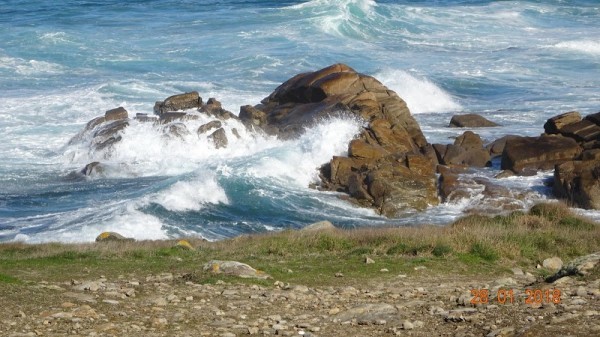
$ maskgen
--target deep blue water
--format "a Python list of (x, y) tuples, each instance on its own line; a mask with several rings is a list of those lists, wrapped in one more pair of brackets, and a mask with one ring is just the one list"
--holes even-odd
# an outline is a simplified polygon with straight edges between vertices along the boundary
[[(168, 141), (158, 137), (158, 129), (135, 124), (126, 130), (123, 141), (112, 154), (91, 152), (82, 144), (67, 145), (70, 139), (81, 130), (87, 121), (116, 106), (124, 106), (132, 113), (151, 113), (154, 102), (176, 93), (198, 90), (203, 98), (216, 97), (235, 114), (241, 105), (258, 103), (279, 84), (299, 72), (318, 69), (339, 61), (376, 77), (405, 99), (431, 142), (447, 142), (460, 131), (445, 128), (453, 113), (474, 111), (500, 123), (502, 127), (478, 131), (487, 142), (507, 133), (533, 135), (541, 133), (544, 120), (554, 115), (575, 109), (584, 114), (600, 111), (600, 7), (599, 1), (374, 1), (360, 0), (326, 1), (7, 1), (0, 5), (0, 240), (51, 241), (91, 241), (102, 230), (114, 230), (141, 240), (186, 235), (199, 235), (212, 239), (281, 228), (295, 228), (325, 218), (344, 226), (428, 223), (446, 224), (467, 209), (482, 206), (477, 197), (457, 203), (430, 208), (427, 212), (389, 220), (340, 200), (335, 194), (314, 191), (306, 186), (317, 179), (316, 168), (335, 154), (342, 154), (361, 123), (350, 119), (326, 121), (297, 141), (282, 142), (245, 133), (227, 149), (216, 150), (203, 140)], [(521, 202), (524, 208), (549, 193), (542, 183), (547, 173), (535, 177), (503, 180), (503, 184), (530, 196)], [(66, 179), (69, 173), (97, 159), (112, 167), (107, 177), (88, 180)], [(494, 170), (482, 170), (478, 175), (493, 176)]]

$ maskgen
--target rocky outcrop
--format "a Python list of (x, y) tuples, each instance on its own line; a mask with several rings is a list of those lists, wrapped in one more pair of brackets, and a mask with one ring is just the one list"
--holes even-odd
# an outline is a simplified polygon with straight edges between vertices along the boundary
[(554, 168), (554, 165), (575, 159), (581, 154), (581, 148), (574, 139), (557, 135), (543, 135), (539, 137), (520, 137), (509, 139), (507, 141), (502, 155), (501, 168), (505, 170), (510, 170), (518, 174), (525, 174), (539, 170), (548, 170)]
[(358, 116), (366, 121), (365, 129), (348, 145), (348, 156), (336, 156), (321, 168), (322, 189), (348, 193), (357, 204), (375, 208), (382, 214), (395, 217), (407, 209), (424, 209), (429, 205), (438, 203), (436, 180), (433, 160), (422, 152), (428, 143), (405, 103), (397, 94), (387, 88), (374, 78), (357, 72), (344, 64), (336, 64), (320, 70), (297, 75), (284, 83), (258, 105), (241, 107), (239, 118), (250, 128), (260, 130), (283, 139), (295, 137), (301, 134), (304, 129), (327, 117), (345, 115)]
[(477, 114), (464, 114), (460, 115), (456, 115), (452, 117), (448, 127), (472, 128), (477, 127), (494, 127), (500, 125), (487, 119)]
[(476, 167), (485, 167), (491, 165), (489, 152), (483, 147), (483, 143), (480, 136), (470, 131), (466, 131), (460, 136), (456, 138), (454, 144), (445, 145), (439, 144), (434, 144), (433, 147), (436, 152), (439, 163), (445, 165), (462, 165)]
[(553, 191), (556, 196), (560, 198), (565, 199), (570, 203), (578, 207), (589, 209), (600, 209), (600, 161), (596, 160), (587, 160), (585, 161), (570, 161), (556, 166), (554, 174), (554, 180)]
[(547, 134), (556, 134), (560, 133), (560, 130), (567, 125), (582, 121), (580, 113), (576, 111), (571, 111), (551, 118), (547, 120), (547, 121), (544, 125), (544, 129)]

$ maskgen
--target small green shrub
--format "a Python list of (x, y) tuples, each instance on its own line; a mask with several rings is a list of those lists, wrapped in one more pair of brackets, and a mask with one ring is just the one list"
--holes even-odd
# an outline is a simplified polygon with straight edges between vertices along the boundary
[(492, 262), (496, 261), (499, 257), (497, 252), (492, 248), (485, 244), (480, 242), (476, 242), (471, 246), (470, 253), (475, 256), (480, 258), (483, 260), (488, 262)]
[(432, 254), (437, 257), (442, 257), (450, 255), (452, 253), (452, 249), (451, 247), (447, 245), (442, 243), (439, 243), (435, 245), (432, 251)]
[(386, 253), (388, 255), (397, 255), (406, 254), (408, 251), (408, 246), (404, 243), (399, 243), (389, 248)]

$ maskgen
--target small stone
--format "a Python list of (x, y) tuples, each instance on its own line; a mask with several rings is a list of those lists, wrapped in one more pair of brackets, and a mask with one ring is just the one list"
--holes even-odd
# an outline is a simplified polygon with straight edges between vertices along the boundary
[(414, 268), (414, 270), (418, 271), (420, 270), (424, 270), (428, 268), (424, 266), (418, 266)]
[(404, 330), (411, 330), (415, 328), (414, 324), (411, 322), (407, 320), (405, 320), (404, 322), (403, 320), (402, 326)]
[(514, 275), (519, 276), (524, 276), (524, 271), (523, 273), (522, 269), (518, 268), (512, 268), (511, 271), (512, 271)]
[(336, 308), (338, 307), (330, 309), (328, 313), (330, 314), (328, 315), (335, 315), (339, 313), (341, 311), (340, 308)]
[(151, 324), (155, 327), (162, 327), (167, 325), (168, 323), (167, 319), (162, 317), (160, 318), (153, 318)]
[(390, 271), (386, 268), (382, 268), (381, 270), (380, 268), (380, 272), (385, 273), (389, 272)]
[(105, 299), (101, 302), (113, 305), (117, 305), (121, 302), (114, 300)]
[(168, 303), (166, 299), (162, 297), (158, 297), (160, 298), (156, 298), (151, 301), (153, 305), (160, 306), (166, 306)]
[(374, 264), (375, 262), (374, 260), (368, 257), (365, 257), (365, 264)]
[(336, 272), (334, 276), (339, 278), (344, 277), (344, 274), (340, 272)]
[(552, 271), (557, 271), (562, 268), (563, 264), (562, 260), (560, 258), (556, 257), (552, 257), (552, 258), (545, 259), (542, 264), (544, 268), (548, 269)]
[(248, 334), (253, 335), (255, 335), (259, 333), (259, 328), (257, 327), (249, 327), (248, 330)]

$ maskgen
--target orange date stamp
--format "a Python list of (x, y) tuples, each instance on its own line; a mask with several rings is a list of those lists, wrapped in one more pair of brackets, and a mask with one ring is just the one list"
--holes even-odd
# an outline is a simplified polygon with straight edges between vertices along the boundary
[[(517, 296), (515, 296), (515, 291), (512, 289), (498, 289), (495, 294), (492, 294), (489, 289), (481, 288), (483, 289), (471, 289), (471, 293), (472, 297), (470, 303), (474, 305), (481, 304), (487, 304), (494, 300), (500, 304), (507, 304), (520, 303), (521, 299)], [(521, 296), (524, 303), (529, 305), (549, 303), (559, 304), (561, 301), (561, 291), (555, 288), (553, 289), (525, 289), (524, 294), (526, 296)]]

